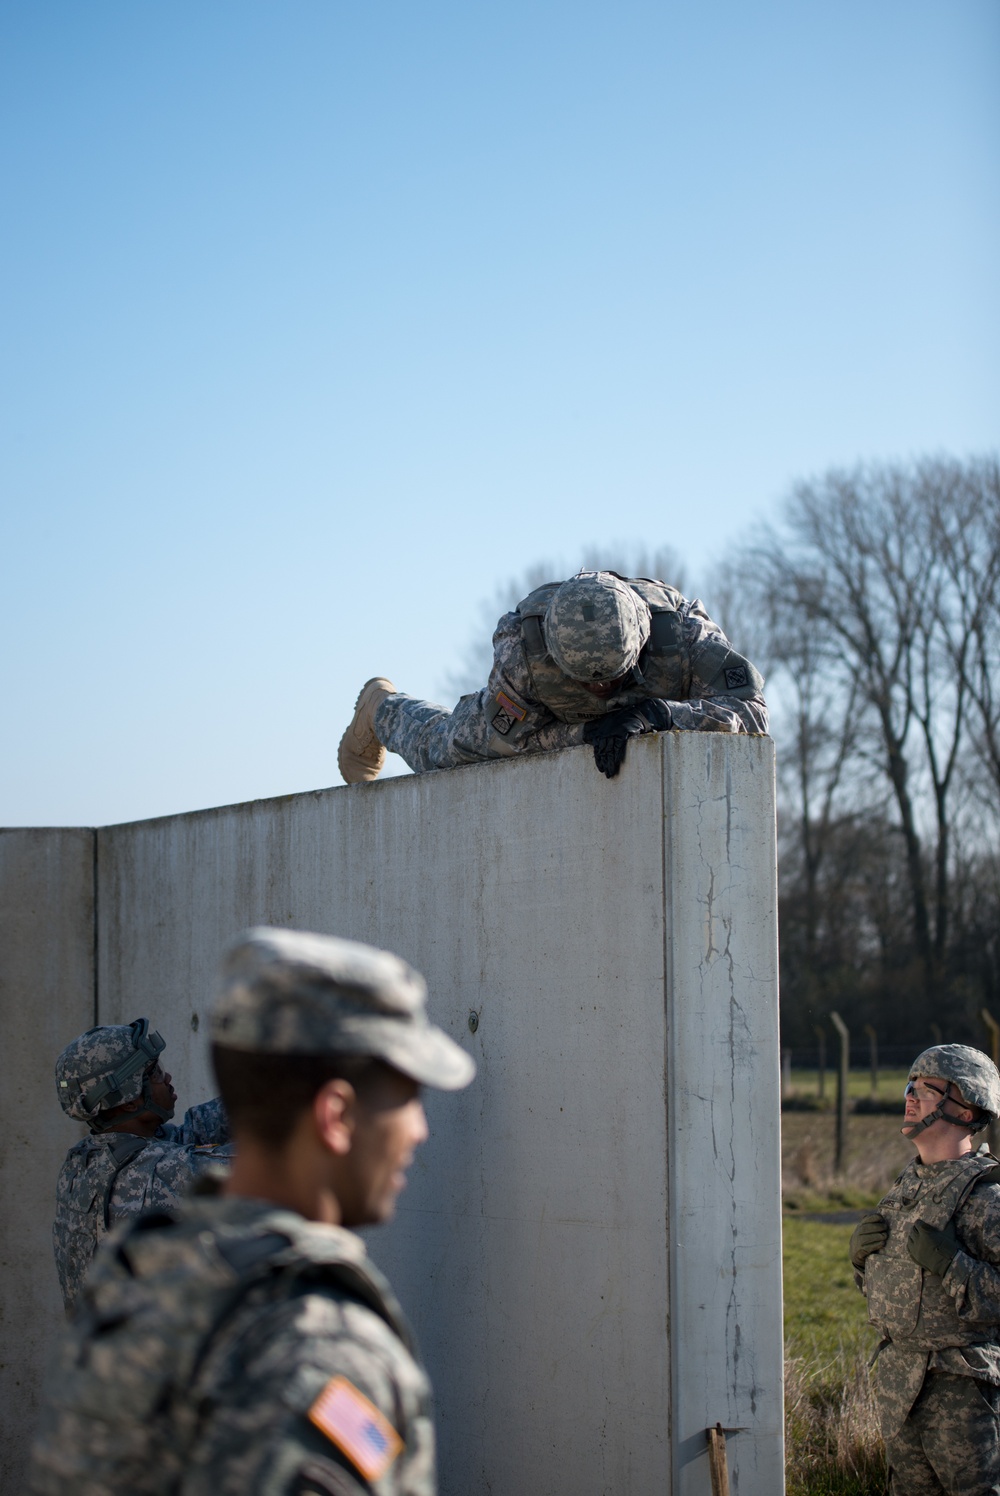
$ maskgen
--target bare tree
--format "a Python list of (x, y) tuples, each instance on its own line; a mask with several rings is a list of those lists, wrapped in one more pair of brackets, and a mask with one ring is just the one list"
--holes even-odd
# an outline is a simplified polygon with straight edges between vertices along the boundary
[(948, 951), (955, 858), (952, 836), (967, 784), (962, 771), (972, 744), (970, 704), (980, 713), (978, 739), (985, 762), (1000, 741), (997, 720), (996, 598), (998, 577), (995, 462), (965, 465), (941, 459), (906, 467), (875, 467), (831, 474), (794, 489), (781, 532), (770, 530), (745, 558), (772, 623), (772, 653), (778, 664), (779, 696), (786, 704), (784, 741), (798, 777), (795, 810), (805, 891), (806, 950), (814, 949), (822, 849), (846, 788), (870, 814), (879, 804), (879, 777), (891, 791), (909, 891), (912, 937), (922, 964), (925, 990), (939, 982)]
[(991, 781), (991, 801), (994, 805), (1000, 788), (1000, 465), (994, 457), (963, 464), (942, 461), (926, 465), (922, 474), (930, 520), (931, 539), (950, 583), (935, 602), (951, 667), (962, 679), (974, 712), (973, 749)]

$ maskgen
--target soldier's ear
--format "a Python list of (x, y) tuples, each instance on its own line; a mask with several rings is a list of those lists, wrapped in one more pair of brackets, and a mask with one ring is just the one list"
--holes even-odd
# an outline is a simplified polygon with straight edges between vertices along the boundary
[(337, 1078), (329, 1081), (318, 1090), (312, 1101), (312, 1117), (317, 1134), (327, 1149), (338, 1156), (345, 1156), (350, 1152), (357, 1120), (357, 1097), (353, 1086), (348, 1081)]

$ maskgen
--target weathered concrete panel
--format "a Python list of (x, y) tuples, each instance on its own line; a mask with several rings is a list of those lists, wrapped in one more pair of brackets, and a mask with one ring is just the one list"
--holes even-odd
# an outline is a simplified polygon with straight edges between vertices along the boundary
[(702, 1496), (710, 1488), (704, 1430), (717, 1423), (736, 1431), (727, 1440), (733, 1491), (767, 1493), (783, 1490), (783, 1460), (779, 1064), (777, 989), (777, 897), (774, 846), (773, 760), (769, 742), (738, 740), (736, 751), (719, 752), (714, 741), (670, 735), (664, 742), (665, 840), (667, 916), (670, 1217), (675, 1486), (676, 1496)]
[(705, 1486), (704, 1427), (716, 1421), (749, 1430), (733, 1437), (735, 1496), (773, 1496), (781, 1490), (780, 1379), (781, 1373), (773, 761), (770, 741), (670, 734), (634, 744), (621, 777), (605, 782), (584, 750), (321, 792), (99, 832), (101, 1021), (116, 1022), (147, 1012), (163, 1033), (183, 1105), (208, 1093), (202, 1023), (220, 947), (240, 928), (263, 920), (370, 940), (398, 951), (428, 975), (436, 1019), (477, 1055), (481, 1076), (461, 1097), (429, 1097), (432, 1140), (420, 1156), (396, 1221), (371, 1243), (413, 1318), (438, 1390), (444, 1496), (537, 1492), (694, 1494)]
[(0, 1089), (0, 1473), (0, 1489), (12, 1495), (19, 1490), (48, 1350), (62, 1317), (62, 1303), (51, 1248), (55, 1179), (67, 1150), (81, 1133), (58, 1109), (53, 1078), (53, 1059), (67, 1042), (94, 1022), (94, 833), (88, 830), (0, 830), (0, 1052), (3, 1056), (3, 1080)]

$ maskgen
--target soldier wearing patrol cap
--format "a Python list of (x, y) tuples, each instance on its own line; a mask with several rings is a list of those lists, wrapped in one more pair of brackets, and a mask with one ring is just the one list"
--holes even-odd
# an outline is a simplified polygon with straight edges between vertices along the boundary
[(769, 725), (761, 675), (747, 658), (735, 651), (698, 599), (690, 601), (660, 580), (621, 577), (612, 571), (582, 571), (567, 581), (540, 586), (500, 620), (493, 638), (494, 662), (487, 688), (462, 698), (452, 712), (400, 693), (385, 676), (370, 679), (360, 691), (353, 718), (339, 745), (338, 763), (348, 784), (374, 780), (382, 770), (387, 750), (398, 753), (415, 772), (532, 752), (592, 743), (597, 766), (608, 778), (618, 774), (631, 736), (665, 730), (766, 733)]
[(924, 1051), (911, 1067), (906, 1088), (904, 1134), (913, 1141), (918, 1152), (873, 1213), (864, 1217), (852, 1234), (850, 1252), (858, 1283), (867, 1296), (870, 1319), (883, 1335), (877, 1354), (877, 1393), (893, 1496), (989, 1496), (1000, 1491), (1000, 1167), (987, 1151), (975, 1152), (973, 1137), (1000, 1116), (1000, 1075), (988, 1056), (965, 1045), (945, 1044)]
[(217, 1098), (189, 1109), (180, 1125), (171, 1124), (177, 1098), (171, 1078), (159, 1061), (165, 1045), (159, 1033), (150, 1031), (148, 1020), (141, 1018), (128, 1025), (109, 1025), (92, 1028), (73, 1041), (58, 1055), (55, 1070), (57, 1096), (68, 1117), (87, 1124), (91, 1133), (69, 1150), (57, 1182), (53, 1245), (66, 1311), (71, 1314), (93, 1255), (112, 1224), (147, 1209), (175, 1207), (210, 1161), (217, 1161), (229, 1139), (228, 1119)]
[(473, 1059), (427, 1019), (424, 980), (400, 959), (370, 947), (325, 936), (262, 928), (243, 935), (227, 954), (212, 1022), (213, 1060), (237, 1146), (232, 1173), (218, 1185), (206, 1184), (174, 1212), (149, 1215), (118, 1231), (98, 1254), (53, 1373), (26, 1490), (36, 1496), (246, 1496), (433, 1496), (436, 1486), (430, 1387), (399, 1305), (351, 1228), (384, 1221), (392, 1214), (415, 1150), (428, 1137), (420, 1086), (459, 1090), (475, 1075)]

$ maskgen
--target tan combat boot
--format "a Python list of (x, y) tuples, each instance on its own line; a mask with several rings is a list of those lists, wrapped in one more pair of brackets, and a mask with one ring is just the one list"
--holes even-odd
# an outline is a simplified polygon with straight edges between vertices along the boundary
[(384, 765), (387, 752), (376, 736), (373, 721), (376, 709), (389, 694), (396, 694), (397, 687), (385, 677), (375, 677), (366, 682), (358, 696), (352, 721), (341, 739), (338, 751), (338, 764), (343, 778), (348, 785), (376, 780)]

